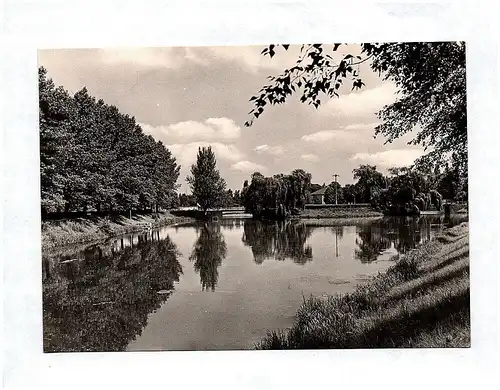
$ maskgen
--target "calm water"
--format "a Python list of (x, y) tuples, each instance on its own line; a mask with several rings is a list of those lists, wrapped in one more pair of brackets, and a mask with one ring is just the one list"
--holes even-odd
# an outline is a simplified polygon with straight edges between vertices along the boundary
[[(418, 218), (401, 218), (367, 219), (340, 225), (317, 220), (267, 224), (250, 220), (223, 221), (217, 224), (187, 224), (167, 227), (145, 234), (127, 236), (107, 243), (44, 256), (43, 263), (44, 351), (105, 351), (235, 349), (251, 348), (271, 329), (286, 328), (292, 324), (294, 316), (304, 297), (351, 291), (356, 284), (364, 281), (392, 264), (391, 258), (396, 254), (403, 253), (428, 240), (445, 226), (441, 218), (422, 217)], [(448, 225), (461, 222), (453, 219)]]

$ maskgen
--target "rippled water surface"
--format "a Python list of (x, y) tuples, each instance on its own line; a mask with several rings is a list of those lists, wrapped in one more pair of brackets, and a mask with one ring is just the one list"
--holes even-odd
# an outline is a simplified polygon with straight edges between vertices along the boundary
[[(390, 267), (393, 255), (405, 252), (428, 240), (445, 226), (442, 218), (422, 217), (418, 218), (387, 218), (338, 221), (313, 220), (266, 223), (249, 220), (226, 220), (216, 224), (195, 223), (167, 227), (145, 234), (130, 235), (102, 244), (44, 254), (43, 265), (44, 351), (100, 351), (242, 349), (252, 348), (270, 329), (286, 328), (292, 324), (294, 316), (304, 297), (351, 291), (355, 285)], [(447, 225), (460, 222), (452, 219)]]

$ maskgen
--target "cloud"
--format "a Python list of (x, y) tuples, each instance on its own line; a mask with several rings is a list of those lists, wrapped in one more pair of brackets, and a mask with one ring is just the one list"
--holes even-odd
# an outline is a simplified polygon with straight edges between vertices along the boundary
[(334, 140), (340, 142), (356, 142), (357, 138), (360, 135), (352, 131), (347, 131), (339, 129), (340, 130), (325, 130), (317, 132), (302, 136), (301, 139), (308, 142), (322, 143), (327, 141)]
[(286, 68), (294, 65), (300, 53), (300, 45), (291, 45), (287, 51), (280, 47), (276, 51), (276, 55), (272, 59), (268, 56), (261, 55), (261, 51), (266, 45), (260, 46), (237, 46), (229, 47), (220, 46), (207, 48), (211, 56), (217, 59), (225, 61), (234, 61), (238, 62), (248, 70), (255, 72), (260, 69), (277, 70), (281, 71)]
[(336, 142), (349, 143), (356, 143), (357, 144), (373, 138), (375, 128), (380, 122), (373, 122), (371, 123), (356, 123), (344, 126), (340, 126), (338, 129), (332, 130), (324, 130), (302, 136), (301, 138), (303, 141), (317, 143), (323, 143), (332, 140)]
[(332, 98), (318, 109), (319, 113), (328, 116), (342, 115), (357, 116), (373, 116), (386, 105), (393, 103), (396, 99), (396, 86), (392, 83), (387, 81), (382, 84), (374, 88), (368, 89), (363, 89), (357, 92), (353, 92), (348, 94), (342, 95), (338, 98)]
[(357, 153), (349, 159), (352, 161), (361, 161), (361, 162), (379, 166), (386, 168), (407, 166), (412, 164), (417, 158), (421, 157), (424, 153), (424, 149), (392, 149), (390, 150), (384, 151), (371, 154), (367, 153)]
[(120, 65), (125, 64), (132, 65), (144, 68), (157, 69), (179, 69), (188, 62), (192, 62), (197, 64), (206, 66), (209, 65), (207, 60), (199, 56), (193, 48), (187, 47), (166, 47), (162, 48), (131, 48), (109, 49), (99, 49), (100, 58), (103, 63), (110, 65)]
[(237, 170), (242, 172), (251, 173), (259, 171), (265, 171), (268, 169), (267, 168), (259, 164), (251, 162), (247, 160), (243, 160), (245, 161), (240, 161), (232, 165), (231, 166), (232, 169)]
[(317, 155), (313, 154), (302, 154), (301, 157), (304, 160), (310, 162), (317, 162), (319, 161), (319, 157)]
[(190, 165), (196, 162), (197, 153), (199, 148), (211, 146), (214, 151), (217, 160), (223, 160), (232, 162), (240, 160), (245, 157), (245, 154), (238, 149), (235, 145), (231, 144), (200, 142), (191, 142), (193, 143), (181, 144), (168, 144), (164, 146), (170, 150), (172, 154), (183, 167)]
[(373, 122), (371, 123), (356, 123), (341, 127), (343, 128), (341, 129), (348, 130), (367, 131), (367, 130), (374, 131), (375, 127), (379, 125), (381, 123), (379, 122)]
[(160, 136), (166, 141), (170, 141), (174, 140), (181, 141), (200, 141), (223, 140), (233, 140), (239, 138), (241, 134), (241, 128), (231, 119), (223, 117), (221, 118), (209, 118), (203, 122), (191, 121), (180, 122), (166, 126), (152, 126), (148, 124), (140, 124), (145, 132), (154, 136)]
[(253, 150), (260, 154), (262, 153), (266, 153), (277, 156), (284, 154), (285, 150), (283, 146), (279, 145), (275, 146), (270, 146), (266, 144), (265, 144), (257, 146)]

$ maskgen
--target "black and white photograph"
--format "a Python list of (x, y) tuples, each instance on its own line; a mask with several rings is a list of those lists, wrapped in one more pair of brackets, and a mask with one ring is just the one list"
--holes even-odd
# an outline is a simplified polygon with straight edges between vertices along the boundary
[(471, 324), (469, 268), (469, 203), (466, 62), (467, 41), (405, 41), (344, 43), (326, 42), (320, 43), (223, 46), (195, 46), (38, 49), (39, 150), (40, 154), (41, 280), (43, 315), (43, 352), (78, 352), (421, 348), (470, 348)]

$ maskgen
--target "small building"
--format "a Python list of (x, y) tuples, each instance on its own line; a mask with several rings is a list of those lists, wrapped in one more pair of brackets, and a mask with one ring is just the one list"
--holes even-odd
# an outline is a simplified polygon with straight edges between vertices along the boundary
[(311, 199), (312, 203), (317, 204), (325, 204), (324, 199), (326, 191), (328, 187), (326, 185), (318, 190), (310, 194)]

